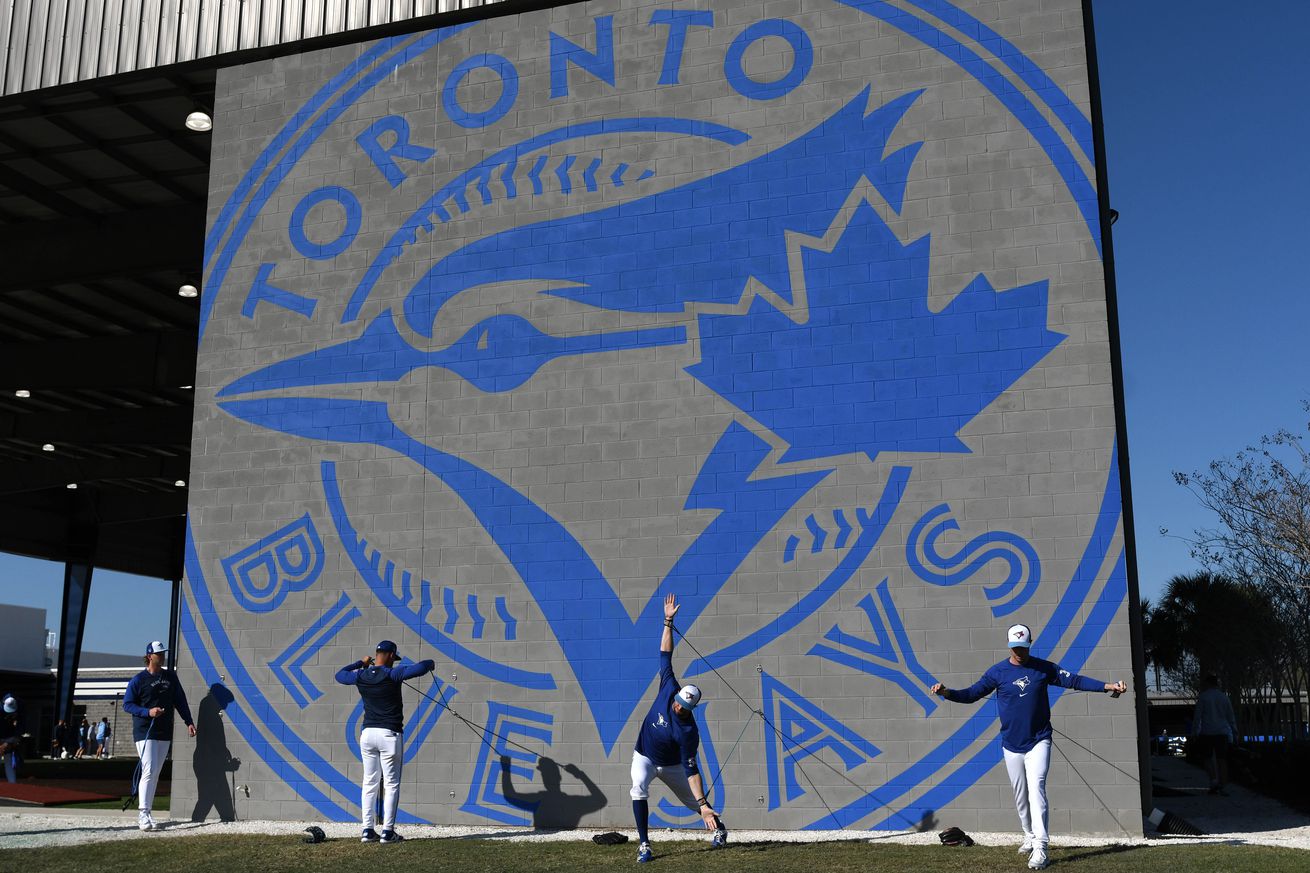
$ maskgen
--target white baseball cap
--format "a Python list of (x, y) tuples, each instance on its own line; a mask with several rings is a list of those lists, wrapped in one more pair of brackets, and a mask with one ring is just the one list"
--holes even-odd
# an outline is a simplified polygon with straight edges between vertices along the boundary
[(147, 655), (166, 652), (167, 650), (166, 644), (160, 641), (153, 641), (148, 644), (146, 651)]
[(698, 704), (702, 695), (701, 690), (695, 685), (688, 684), (682, 687), (675, 697), (676, 702), (684, 708), (688, 710), (693, 710)]
[(6, 696), (3, 701), (3, 711), (10, 714), (16, 713), (18, 706), (17, 700), (12, 696)]
[(1028, 626), (1021, 624), (1017, 624), (1010, 627), (1007, 632), (1007, 647), (1017, 647), (1030, 648), (1032, 644), (1032, 635)]

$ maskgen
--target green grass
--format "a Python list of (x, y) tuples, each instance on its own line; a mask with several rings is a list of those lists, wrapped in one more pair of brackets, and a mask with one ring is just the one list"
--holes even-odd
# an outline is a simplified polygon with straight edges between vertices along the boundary
[[(351, 839), (338, 839), (314, 846), (293, 837), (207, 835), (181, 839), (144, 839), (45, 849), (9, 849), (4, 852), (4, 868), (31, 873), (63, 873), (76, 869), (125, 870), (184, 870), (188, 873), (228, 873), (237, 869), (267, 873), (377, 873), (381, 870), (536, 872), (634, 869), (635, 844), (601, 848), (589, 842), (530, 843), (480, 839), (413, 839), (399, 846), (363, 845)], [(1028, 873), (1012, 846), (963, 848), (917, 847), (860, 842), (812, 844), (735, 844), (722, 851), (710, 851), (704, 842), (656, 842), (656, 859), (649, 869), (687, 870), (734, 873), (854, 873), (914, 871), (920, 873)], [(1133, 846), (1053, 849), (1051, 869), (1067, 873), (1159, 871), (1163, 873), (1228, 873), (1303, 873), (1310, 868), (1310, 852), (1259, 846), (1192, 845), (1155, 847)]]

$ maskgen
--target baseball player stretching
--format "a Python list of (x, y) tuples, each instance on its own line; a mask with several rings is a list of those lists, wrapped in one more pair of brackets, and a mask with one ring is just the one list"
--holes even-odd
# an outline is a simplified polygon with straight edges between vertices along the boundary
[(1053, 728), (1050, 721), (1049, 686), (1121, 694), (1127, 689), (1124, 683), (1104, 683), (1063, 670), (1058, 665), (1030, 655), (1031, 631), (1022, 624), (1009, 627), (1007, 638), (1010, 654), (1009, 658), (989, 668), (980, 679), (967, 689), (952, 691), (939, 682), (931, 687), (931, 692), (957, 703), (973, 703), (995, 690), (999, 714), (1003, 752), (1024, 837), (1019, 852), (1029, 855), (1029, 869), (1040, 870), (1048, 866), (1048, 808), (1046, 794), (1046, 779), (1049, 768)]
[(712, 844), (715, 849), (726, 845), (728, 833), (706, 795), (696, 757), (700, 740), (693, 712), (701, 698), (701, 690), (695, 685), (680, 686), (672, 668), (673, 619), (679, 609), (674, 595), (668, 594), (664, 603), (664, 623), (660, 646), (660, 685), (653, 705), (644, 720), (634, 750), (631, 767), (632, 786), (630, 793), (640, 845), (637, 861), (643, 863), (651, 861), (653, 857), (648, 838), (648, 790), (653, 779), (660, 778), (688, 808), (700, 814), (707, 829), (715, 831)]
[[(395, 830), (403, 756), (403, 713), (402, 682), (435, 670), (435, 661), (427, 660), (404, 666), (394, 666), (401, 658), (393, 641), (383, 640), (377, 644), (375, 655), (343, 667), (335, 675), (336, 682), (345, 685), (355, 685), (363, 702), (364, 710), (360, 739), (363, 773), (361, 798), (362, 816), (362, 842), (398, 843), (404, 839)], [(379, 782), (383, 790), (383, 829), (380, 837), (374, 829)]]

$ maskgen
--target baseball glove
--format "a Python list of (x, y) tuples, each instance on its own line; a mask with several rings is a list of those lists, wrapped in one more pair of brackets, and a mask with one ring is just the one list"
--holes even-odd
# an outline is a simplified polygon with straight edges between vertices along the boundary
[(955, 847), (960, 846), (968, 847), (974, 845), (974, 841), (961, 829), (957, 827), (951, 827), (939, 833), (939, 837), (943, 845)]

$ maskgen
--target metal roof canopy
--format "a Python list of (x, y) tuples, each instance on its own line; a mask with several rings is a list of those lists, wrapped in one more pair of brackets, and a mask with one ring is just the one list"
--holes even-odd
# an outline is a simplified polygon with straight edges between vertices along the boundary
[(185, 481), (188, 476), (199, 301), (178, 296), (182, 283), (200, 284), (211, 137), (185, 129), (182, 121), (196, 106), (212, 106), (215, 68), (167, 68), (0, 98), (0, 397), (0, 550), (63, 562), (72, 561), (159, 578), (180, 579), (186, 505)]
[[(211, 135), (187, 130), (183, 120), (196, 107), (212, 107), (216, 69), (262, 59), (578, 2), (574, 0), (439, 0), (440, 13), (336, 33), (0, 97), (0, 435), (0, 551), (171, 580), (181, 579), (185, 537), (186, 481), (189, 473), (199, 301), (178, 296), (181, 284), (201, 285)], [(418, 0), (400, 18), (432, 7)]]

